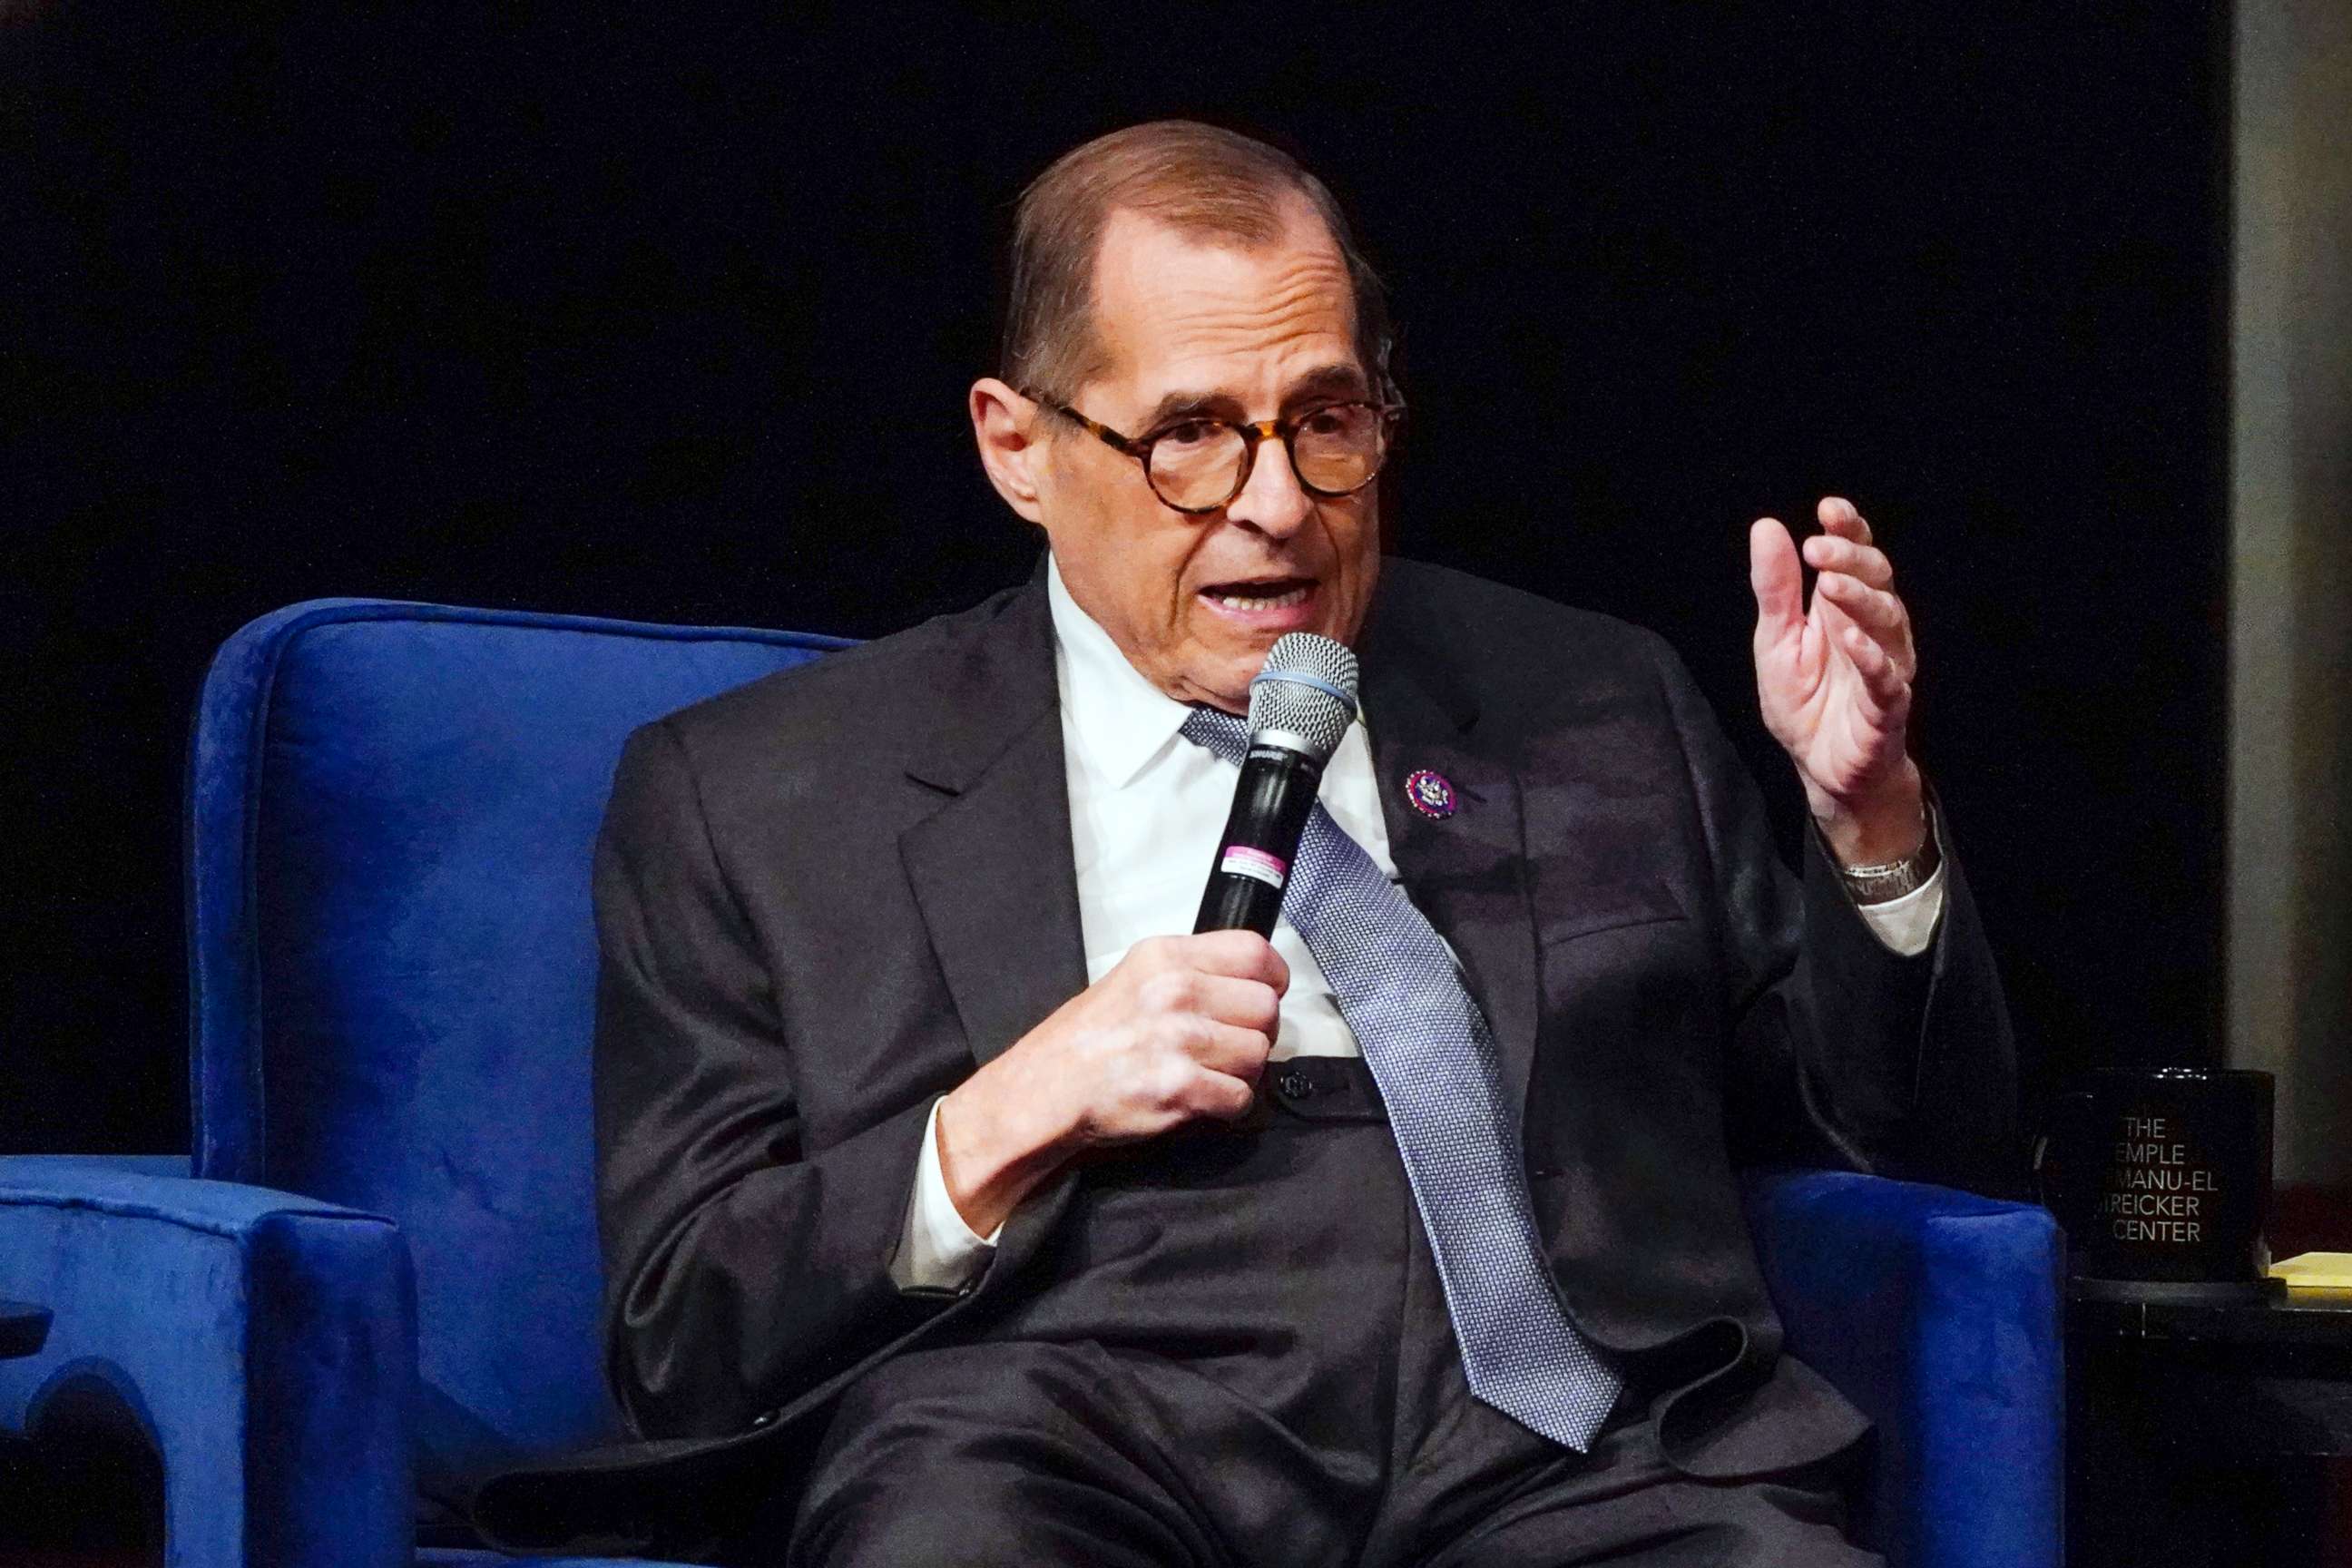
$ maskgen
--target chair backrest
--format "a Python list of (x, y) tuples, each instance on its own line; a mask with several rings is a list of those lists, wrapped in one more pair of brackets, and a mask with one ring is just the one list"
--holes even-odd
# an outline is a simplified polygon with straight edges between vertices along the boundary
[(589, 891), (592, 846), (622, 742), (634, 726), (840, 645), (839, 639), (758, 630), (686, 627), (376, 601), (300, 604), (250, 624), (228, 640), (208, 671), (196, 718), (189, 776), (188, 887), (195, 1173), (288, 1190), (393, 1216), (407, 1237), (418, 1279), (421, 1464), (461, 1469), (507, 1449), (540, 1452), (618, 1435), (620, 1423), (603, 1382), (595, 1327), (601, 1279), (593, 1207), (590, 1071), (595, 959)]

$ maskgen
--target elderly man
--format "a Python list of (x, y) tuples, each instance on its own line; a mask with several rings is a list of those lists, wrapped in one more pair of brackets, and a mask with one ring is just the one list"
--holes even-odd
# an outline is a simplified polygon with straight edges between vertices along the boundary
[[(1049, 546), (1037, 579), (976, 607), (677, 713), (634, 736), (620, 768), (595, 874), (604, 957), (596, 1083), (614, 1389), (649, 1446), (607, 1455), (531, 1494), (581, 1513), (583, 1537), (794, 1564), (1866, 1563), (1841, 1535), (1837, 1465), (1866, 1424), (1780, 1342), (1738, 1205), (1734, 1162), (1777, 1156), (1986, 1181), (2010, 1151), (2013, 1066), (1997, 981), (1905, 733), (1916, 660), (1887, 558), (1853, 506), (1828, 499), (1801, 549), (1770, 519), (1750, 532), (1758, 691), (1816, 824), (1801, 880), (1776, 863), (1759, 802), (1676, 658), (1652, 635), (1465, 576), (1384, 558), (1377, 486), (1400, 416), (1381, 292), (1325, 188), (1277, 151), (1208, 126), (1161, 122), (1104, 136), (1055, 163), (1020, 207), (1003, 368), (969, 395), (979, 455), (996, 490)], [(1276, 935), (1187, 933), (1236, 778), (1233, 723), (1275, 638), (1297, 629), (1351, 644), (1364, 668), (1362, 710), (1325, 773), (1314, 896), (1294, 888)]]

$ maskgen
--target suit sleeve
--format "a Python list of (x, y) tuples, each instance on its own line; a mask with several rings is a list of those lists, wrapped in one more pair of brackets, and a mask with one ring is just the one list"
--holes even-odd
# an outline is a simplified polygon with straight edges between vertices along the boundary
[(593, 889), (601, 959), (593, 1064), (599, 1221), (606, 1270), (604, 1321), (608, 1381), (640, 1436), (714, 1436), (738, 1429), (890, 1343), (940, 1309), (944, 1296), (903, 1293), (891, 1278), (930, 1107), (924, 1099), (815, 1153), (804, 1148), (792, 1047), (780, 1025), (768, 970), (715, 851), (687, 752), (666, 721), (637, 731), (625, 749), (596, 851)]
[(1849, 895), (1817, 832), (1806, 833), (1801, 877), (1792, 877), (1779, 859), (1762, 797), (1678, 658), (1661, 643), (1654, 649), (1691, 772), (1719, 909), (1723, 976), (1733, 1028), (1727, 1070), (1728, 1136), (1736, 1163), (1832, 1161), (1864, 1172), (2011, 1196), (2021, 1188), (2015, 1046), (1998, 976), (1940, 802), (1934, 814), (1945, 875), (1943, 916), (1926, 952), (1905, 956), (1878, 940)]

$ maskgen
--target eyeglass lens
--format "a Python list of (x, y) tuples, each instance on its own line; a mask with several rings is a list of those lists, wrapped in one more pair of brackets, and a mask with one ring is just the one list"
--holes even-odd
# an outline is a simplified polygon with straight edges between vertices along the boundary
[[(1178, 425), (1153, 440), (1147, 471), (1151, 485), (1167, 503), (1181, 509), (1222, 505), (1236, 493), (1253, 446), (1247, 435), (1232, 425), (1204, 420)], [(1339, 495), (1359, 489), (1377, 473), (1384, 454), (1386, 433), (1381, 413), (1366, 405), (1343, 404), (1313, 412), (1299, 422), (1290, 445), (1298, 480), (1308, 489)]]

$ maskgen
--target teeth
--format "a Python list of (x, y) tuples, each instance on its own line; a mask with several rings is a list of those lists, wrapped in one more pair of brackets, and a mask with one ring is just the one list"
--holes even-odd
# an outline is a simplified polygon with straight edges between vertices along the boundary
[(1309, 590), (1304, 585), (1268, 596), (1231, 594), (1210, 595), (1217, 602), (1228, 608), (1248, 611), (1286, 608), (1304, 602)]

